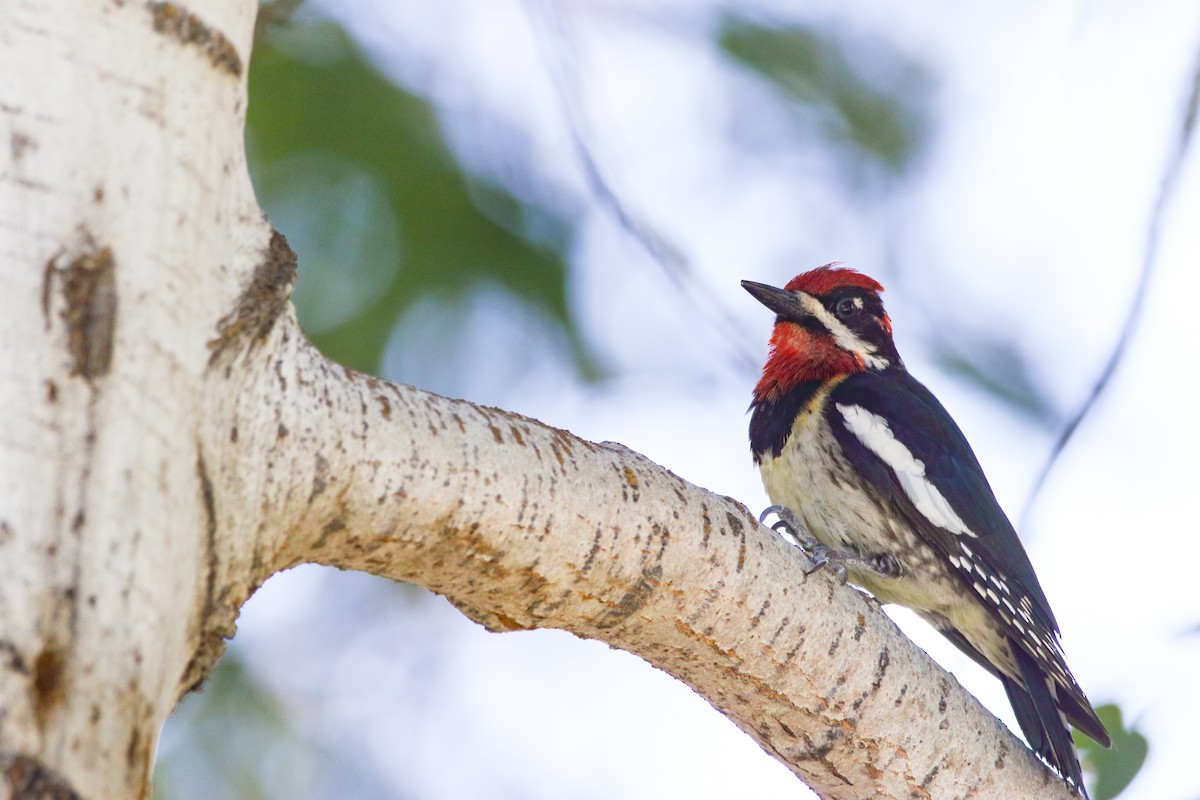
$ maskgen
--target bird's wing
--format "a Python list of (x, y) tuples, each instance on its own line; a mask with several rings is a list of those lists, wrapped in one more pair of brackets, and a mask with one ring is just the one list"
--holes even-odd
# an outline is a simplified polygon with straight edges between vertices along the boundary
[(950, 415), (928, 389), (902, 369), (885, 373), (865, 372), (851, 376), (836, 386), (825, 409), (832, 429), (848, 460), (933, 548), (941, 553), (967, 587), (985, 586), (981, 598), (999, 612), (1007, 610), (999, 601), (989, 603), (988, 588), (997, 599), (1007, 597), (1017, 611), (1004, 614), (1020, 622), (1022, 618), (1055, 635), (1059, 629), (1029, 560), (1011, 523), (1003, 512), (968, 442)]
[(997, 501), (975, 455), (955, 421), (931, 392), (904, 370), (881, 373), (866, 372), (848, 377), (834, 389), (825, 408), (834, 435), (851, 464), (913, 527), (928, 544), (943, 555), (957, 577), (973, 590), (1003, 625), (1010, 641), (1030, 657), (1015, 656), (1023, 667), (1035, 660), (1045, 676), (1066, 691), (1053, 691), (1060, 707), (1074, 724), (1102, 744), (1109, 742), (1107, 733), (1068, 668), (1058, 640), (1058, 625), (1017, 534)]

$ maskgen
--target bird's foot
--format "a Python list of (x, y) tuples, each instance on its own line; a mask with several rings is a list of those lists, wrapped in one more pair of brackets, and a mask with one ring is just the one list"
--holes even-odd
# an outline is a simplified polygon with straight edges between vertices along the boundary
[(902, 570), (900, 565), (895, 558), (887, 554), (876, 554), (863, 559), (865, 567), (873, 571), (877, 574), (883, 577), (897, 578), (901, 576)]
[(810, 534), (806, 526), (797, 519), (792, 511), (787, 507), (779, 505), (773, 505), (766, 508), (759, 516), (759, 522), (765, 525), (767, 518), (773, 515), (777, 517), (777, 521), (769, 527), (777, 532), (785, 533), (796, 541), (803, 550), (811, 555), (821, 548), (829, 550)]
[(837, 550), (817, 540), (786, 506), (773, 505), (764, 510), (759, 518), (762, 523), (771, 515), (777, 516), (777, 521), (769, 527), (778, 532), (784, 532), (793, 538), (809, 557), (814, 565), (804, 573), (810, 575), (827, 566), (832, 569), (840, 582), (845, 583), (848, 577), (847, 566), (853, 567), (885, 577), (900, 577), (901, 566), (892, 556), (885, 554), (862, 556), (856, 553)]

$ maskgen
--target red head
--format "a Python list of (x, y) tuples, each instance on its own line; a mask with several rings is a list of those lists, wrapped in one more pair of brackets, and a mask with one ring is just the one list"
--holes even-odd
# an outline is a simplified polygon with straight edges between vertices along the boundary
[(755, 402), (776, 399), (798, 384), (874, 369), (878, 370), (902, 365), (893, 343), (891, 324), (878, 295), (884, 288), (873, 279), (853, 270), (828, 265), (796, 276), (781, 289), (749, 281), (741, 283), (753, 296), (778, 315), (770, 342), (770, 352), (761, 379), (755, 389)]

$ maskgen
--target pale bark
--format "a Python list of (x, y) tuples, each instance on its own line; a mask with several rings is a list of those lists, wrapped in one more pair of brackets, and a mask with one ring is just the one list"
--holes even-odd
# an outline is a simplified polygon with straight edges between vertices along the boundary
[(291, 252), (264, 220), (249, 185), (242, 147), (246, 70), (256, 3), (251, 0), (208, 0), (191, 4), (10, 0), (0, 5), (0, 370), (0, 796), (106, 799), (145, 797), (157, 731), (180, 697), (209, 674), (248, 594), (278, 569), (309, 561), (380, 574), (429, 587), (494, 631), (553, 626), (621, 647), (682, 679), (826, 797), (1069, 797), (1073, 796), (953, 680), (928, 661), (866, 598), (823, 573), (804, 579), (805, 559), (733, 501), (701, 490), (619, 445), (594, 444), (526, 418), (358, 375), (325, 360), (300, 335), (287, 297), (295, 273)]

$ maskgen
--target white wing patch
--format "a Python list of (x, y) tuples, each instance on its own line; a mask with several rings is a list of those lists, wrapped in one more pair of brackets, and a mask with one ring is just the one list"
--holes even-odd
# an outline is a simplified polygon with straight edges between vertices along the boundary
[(895, 438), (886, 419), (857, 405), (836, 404), (846, 427), (860, 442), (890, 467), (898, 479), (903, 490), (918, 511), (933, 524), (956, 535), (976, 536), (956, 513), (942, 493), (925, 476), (925, 464), (920, 460), (915, 458), (906, 446)]

